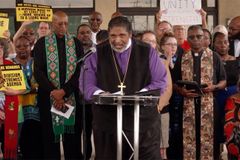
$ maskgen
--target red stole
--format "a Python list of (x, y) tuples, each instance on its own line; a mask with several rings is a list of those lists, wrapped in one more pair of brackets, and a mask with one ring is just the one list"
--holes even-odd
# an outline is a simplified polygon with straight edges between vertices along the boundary
[(5, 112), (5, 116), (4, 129), (4, 159), (17, 159), (17, 150), (18, 132), (18, 97), (16, 96), (6, 96), (5, 104), (4, 108)]
[[(4, 130), (4, 159), (17, 159), (17, 155), (18, 129), (18, 104), (19, 106), (18, 100), (18, 96), (8, 96), (6, 95), (5, 105), (4, 108), (5, 113)], [(4, 64), (12, 64), (12, 62), (5, 60), (4, 59)]]

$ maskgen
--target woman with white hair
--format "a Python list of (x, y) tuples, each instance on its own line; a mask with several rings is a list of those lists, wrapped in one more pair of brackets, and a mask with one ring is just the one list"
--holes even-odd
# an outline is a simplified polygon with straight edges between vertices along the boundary
[(227, 28), (223, 25), (218, 25), (214, 28), (213, 33), (213, 35), (214, 37), (215, 33), (219, 32), (225, 34), (227, 36), (228, 36), (228, 32)]

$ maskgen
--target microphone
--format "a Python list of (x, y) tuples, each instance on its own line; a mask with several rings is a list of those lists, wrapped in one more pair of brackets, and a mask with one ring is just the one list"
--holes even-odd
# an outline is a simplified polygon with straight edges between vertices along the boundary
[(77, 63), (81, 63), (85, 61), (87, 57), (89, 57), (92, 53), (96, 52), (96, 48), (95, 47), (91, 47), (84, 55), (82, 58), (77, 61)]

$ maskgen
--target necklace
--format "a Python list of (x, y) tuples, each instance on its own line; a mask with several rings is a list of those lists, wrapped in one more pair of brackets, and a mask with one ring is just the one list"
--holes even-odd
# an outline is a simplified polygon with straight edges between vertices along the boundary
[(114, 64), (117, 74), (119, 82), (118, 88), (120, 88), (120, 94), (123, 95), (124, 95), (123, 88), (126, 88), (126, 84), (125, 86), (124, 84), (128, 70), (129, 63), (131, 55), (131, 49), (130, 47), (129, 52), (130, 50), (130, 54), (129, 54), (126, 68), (126, 72), (127, 73), (123, 74), (123, 80), (121, 80), (120, 74), (117, 64), (116, 59), (114, 55), (113, 49), (111, 49), (112, 53), (112, 57), (113, 57)]

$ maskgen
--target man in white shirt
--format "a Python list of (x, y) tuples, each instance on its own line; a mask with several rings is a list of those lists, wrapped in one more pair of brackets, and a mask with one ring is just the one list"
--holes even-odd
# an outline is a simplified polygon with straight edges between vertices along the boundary
[(89, 17), (89, 22), (92, 32), (92, 40), (95, 45), (96, 43), (96, 35), (100, 30), (100, 25), (101, 25), (103, 21), (102, 16), (103, 15), (99, 12), (94, 11), (94, 13), (93, 11)]

